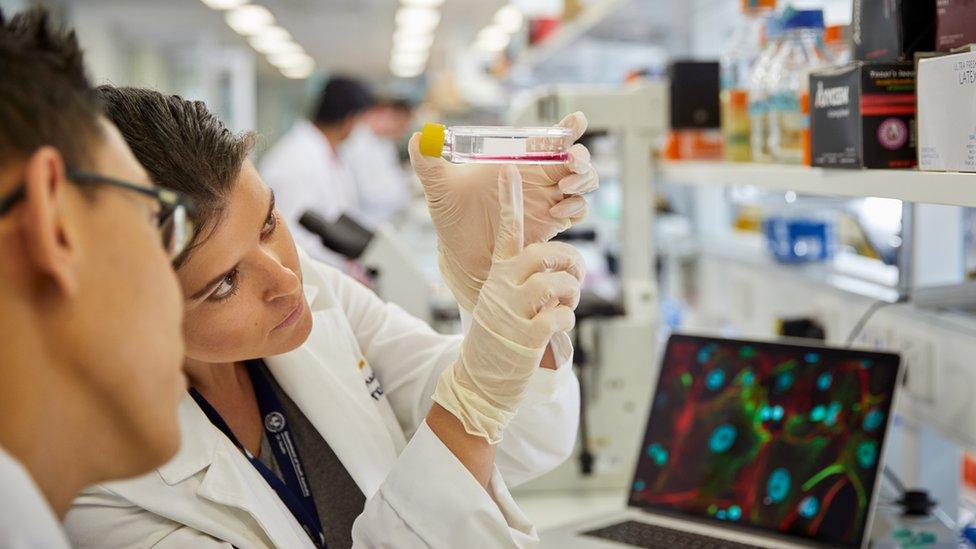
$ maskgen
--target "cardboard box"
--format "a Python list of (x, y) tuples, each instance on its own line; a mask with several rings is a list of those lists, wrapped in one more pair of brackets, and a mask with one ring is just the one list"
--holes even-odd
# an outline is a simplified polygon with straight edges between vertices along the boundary
[(831, 168), (880, 168), (884, 169), (911, 168), (916, 165), (915, 122), (915, 72), (913, 62), (886, 63), (856, 62), (851, 64), (815, 72), (810, 77), (810, 117), (812, 165)]
[(854, 58), (863, 61), (899, 61), (911, 59), (914, 52), (933, 50), (935, 41), (935, 24), (936, 0), (854, 0), (852, 22), (852, 41), (854, 45)]
[(963, 53), (921, 60), (919, 64), (918, 95), (918, 160), (920, 169), (928, 171), (947, 171), (976, 172), (976, 52)]
[(949, 51), (969, 44), (976, 43), (976, 0), (937, 0), (936, 7), (936, 25), (935, 48), (940, 51)]
[(717, 129), (721, 127), (720, 104), (720, 66), (718, 62), (708, 61), (675, 61), (669, 67), (671, 110), (671, 129)]

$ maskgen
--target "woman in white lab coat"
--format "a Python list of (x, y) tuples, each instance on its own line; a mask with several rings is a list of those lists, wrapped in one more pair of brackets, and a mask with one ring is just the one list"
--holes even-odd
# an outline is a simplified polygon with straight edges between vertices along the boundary
[[(532, 545), (537, 539), (535, 530), (512, 500), (507, 487), (541, 474), (566, 459), (574, 444), (579, 392), (570, 368), (572, 350), (565, 333), (553, 333), (545, 359), (534, 370), (500, 442), (492, 446), (494, 466), (485, 474), (476, 471), (449, 440), (434, 432), (431, 397), (446, 371), (465, 360), (461, 338), (441, 335), (339, 272), (296, 251), (284, 224), (279, 222), (270, 193), (246, 157), (250, 140), (232, 135), (200, 104), (143, 90), (103, 88), (108, 113), (158, 184), (168, 187), (174, 181), (190, 188), (223, 186), (224, 192), (195, 193), (198, 208), (212, 216), (189, 254), (176, 264), (186, 298), (187, 373), (193, 388), (179, 408), (183, 447), (175, 459), (148, 476), (90, 488), (76, 501), (65, 522), (70, 538), (77, 547), (305, 547), (331, 545), (467, 547)], [(265, 472), (286, 478), (288, 468), (304, 481), (305, 497), (313, 500), (327, 520), (307, 514)], [(263, 390), (274, 392), (288, 422), (265, 410), (253, 395)], [(530, 219), (525, 234), (552, 232)], [(574, 217), (553, 222), (563, 228), (582, 214), (573, 207)], [(287, 445), (314, 452), (278, 453)], [(557, 181), (555, 202), (566, 201)], [(574, 259), (565, 261), (568, 271), (576, 268)], [(294, 438), (276, 438), (291, 429)], [(350, 516), (349, 502), (359, 505)]]

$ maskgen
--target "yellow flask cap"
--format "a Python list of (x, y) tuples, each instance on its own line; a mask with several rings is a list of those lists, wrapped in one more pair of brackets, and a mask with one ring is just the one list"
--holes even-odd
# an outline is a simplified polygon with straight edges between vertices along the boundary
[(420, 140), (420, 151), (422, 155), (430, 157), (441, 157), (445, 141), (445, 134), (446, 128), (444, 124), (426, 123), (422, 128)]

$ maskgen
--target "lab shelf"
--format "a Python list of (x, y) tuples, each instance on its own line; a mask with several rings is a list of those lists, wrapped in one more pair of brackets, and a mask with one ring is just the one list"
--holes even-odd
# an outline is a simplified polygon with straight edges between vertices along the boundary
[(787, 165), (685, 161), (669, 161), (660, 164), (660, 180), (667, 183), (707, 186), (752, 186), (767, 190), (792, 191), (801, 194), (824, 196), (889, 198), (910, 202), (976, 207), (976, 174), (925, 172), (913, 170), (839, 170)]
[(626, 0), (603, 0), (589, 6), (575, 19), (565, 24), (559, 29), (539, 43), (526, 49), (517, 59), (509, 71), (509, 75), (530, 71), (538, 65), (543, 63), (573, 44), (579, 39), (584, 36), (618, 8), (624, 4)]

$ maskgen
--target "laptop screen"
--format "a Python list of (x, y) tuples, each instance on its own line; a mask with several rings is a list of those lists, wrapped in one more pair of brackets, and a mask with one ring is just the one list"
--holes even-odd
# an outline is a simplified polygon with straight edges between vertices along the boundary
[(837, 547), (859, 547), (864, 536), (898, 377), (899, 357), (890, 354), (677, 335), (670, 337), (662, 364), (644, 442), (630, 497), (630, 505), (793, 536)]

